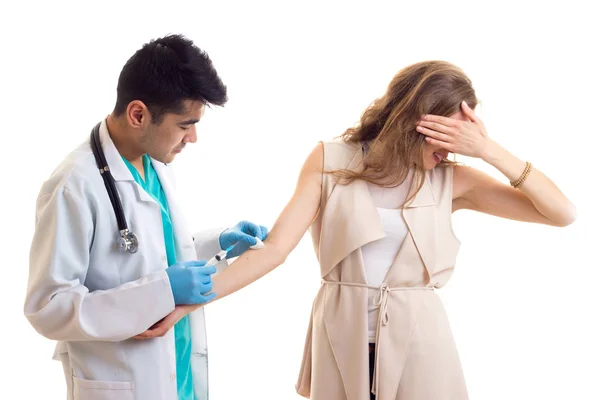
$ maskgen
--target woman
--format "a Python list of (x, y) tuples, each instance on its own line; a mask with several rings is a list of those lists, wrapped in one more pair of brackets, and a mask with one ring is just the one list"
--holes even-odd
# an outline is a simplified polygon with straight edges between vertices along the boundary
[[(309, 227), (320, 264), (322, 284), (314, 303), (297, 390), (303, 396), (319, 400), (355, 399), (410, 400), (468, 399), (459, 359), (444, 309), (435, 290), (444, 286), (452, 274), (459, 246), (451, 228), (451, 213), (460, 209), (469, 209), (509, 219), (564, 227), (575, 220), (575, 211), (572, 204), (548, 178), (530, 164), (520, 160), (489, 138), (483, 124), (472, 111), (477, 101), (470, 81), (460, 69), (446, 62), (433, 61), (415, 64), (400, 71), (390, 84), (386, 93), (365, 111), (358, 126), (347, 130), (339, 141), (319, 143), (308, 157), (302, 169), (294, 195), (278, 218), (262, 249), (245, 253), (227, 269), (214, 278), (213, 291), (221, 298), (249, 284), (284, 262)], [(510, 185), (501, 183), (472, 168), (457, 164), (447, 159), (449, 152), (480, 158), (492, 165), (505, 175)], [(192, 308), (177, 310), (155, 329), (142, 334), (141, 338), (159, 334)]]

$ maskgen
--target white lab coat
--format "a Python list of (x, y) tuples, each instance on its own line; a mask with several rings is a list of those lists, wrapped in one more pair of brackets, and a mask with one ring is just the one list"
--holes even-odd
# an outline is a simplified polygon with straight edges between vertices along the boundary
[[(69, 400), (177, 400), (175, 348), (173, 329), (163, 337), (142, 341), (131, 339), (174, 310), (174, 301), (166, 272), (167, 260), (159, 205), (136, 183), (109, 136), (104, 120), (100, 129), (101, 143), (117, 187), (129, 227), (139, 238), (139, 251), (133, 254), (120, 252), (117, 246), (118, 228), (113, 209), (87, 140), (64, 160), (42, 187), (36, 206), (36, 225), (30, 253), (30, 270), (24, 312), (31, 325), (44, 337), (58, 341), (54, 358), (63, 362)], [(175, 199), (170, 167), (152, 160), (168, 200), (175, 236), (178, 261), (210, 258), (220, 250), (218, 238), (222, 228), (191, 235)], [(208, 370), (204, 312), (201, 308), (190, 315), (192, 334), (192, 363), (196, 400), (208, 399)]]

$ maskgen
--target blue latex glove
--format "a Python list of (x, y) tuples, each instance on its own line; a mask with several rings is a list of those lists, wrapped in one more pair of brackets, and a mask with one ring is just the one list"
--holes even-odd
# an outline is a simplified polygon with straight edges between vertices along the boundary
[(215, 266), (204, 267), (207, 261), (189, 261), (176, 263), (166, 269), (169, 279), (173, 295), (176, 305), (191, 304), (203, 304), (208, 302), (215, 298), (217, 293), (212, 293), (208, 295), (204, 295), (212, 290), (212, 284), (211, 275), (217, 271)]
[(247, 250), (251, 246), (255, 245), (257, 243), (255, 237), (257, 237), (262, 241), (268, 236), (268, 230), (266, 227), (257, 225), (251, 222), (245, 221), (241, 221), (233, 227), (222, 232), (219, 238), (219, 243), (222, 250), (226, 249), (235, 244), (235, 247), (228, 253), (227, 258), (237, 257)]

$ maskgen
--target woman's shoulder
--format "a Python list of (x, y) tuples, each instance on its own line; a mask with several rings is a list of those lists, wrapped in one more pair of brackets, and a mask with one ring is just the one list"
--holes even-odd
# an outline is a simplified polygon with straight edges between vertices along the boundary
[(432, 189), (436, 198), (438, 202), (448, 193), (452, 193), (455, 168), (458, 168), (458, 165), (448, 164), (438, 165), (434, 169), (427, 171), (430, 181)]
[(320, 144), (322, 144), (324, 156), (325, 164), (337, 168), (348, 163), (355, 156), (357, 151), (361, 148), (361, 144), (359, 143), (350, 142), (339, 139), (334, 139), (336, 140), (321, 141)]
[(457, 165), (448, 163), (450, 164), (440, 164), (431, 170), (427, 171), (428, 174), (432, 183), (440, 183), (445, 182), (449, 180), (451, 181), (453, 177), (455, 169)]
[(360, 143), (351, 142), (340, 139), (335, 139), (331, 140), (326, 140), (320, 141), (326, 151), (328, 150), (333, 151), (342, 152), (355, 151), (361, 147)]

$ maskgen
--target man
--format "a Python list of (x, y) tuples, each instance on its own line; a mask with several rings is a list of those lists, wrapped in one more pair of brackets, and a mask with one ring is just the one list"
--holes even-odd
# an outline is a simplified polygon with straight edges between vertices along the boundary
[(213, 230), (191, 235), (177, 206), (169, 165), (187, 144), (197, 142), (196, 125), (208, 105), (224, 105), (227, 100), (226, 88), (217, 74), (209, 57), (184, 36), (173, 35), (148, 42), (128, 60), (119, 76), (116, 105), (112, 113), (93, 130), (92, 136), (66, 158), (43, 185), (36, 204), (36, 227), (30, 254), (30, 271), (24, 312), (32, 326), (43, 336), (58, 341), (54, 357), (63, 363), (69, 399), (202, 400), (208, 397), (207, 355), (203, 308), (186, 316), (163, 336), (147, 340), (137, 340), (139, 335), (174, 311), (180, 305), (203, 304), (213, 299), (211, 276), (216, 270), (216, 266), (205, 266), (205, 261), (223, 249), (231, 249), (229, 257), (238, 255), (267, 236), (266, 228), (244, 221), (227, 230)]

